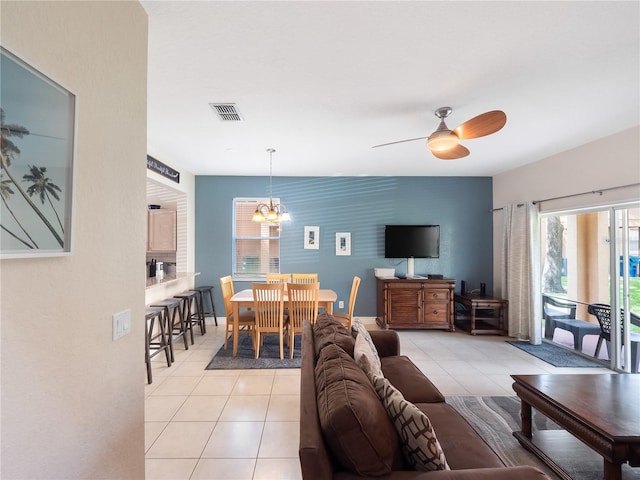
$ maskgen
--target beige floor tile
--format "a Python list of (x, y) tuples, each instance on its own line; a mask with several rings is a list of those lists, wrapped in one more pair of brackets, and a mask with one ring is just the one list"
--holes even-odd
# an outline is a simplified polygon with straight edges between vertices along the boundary
[(466, 388), (453, 378), (450, 375), (440, 376), (433, 375), (428, 377), (434, 385), (438, 388), (443, 395), (472, 395)]
[(171, 421), (217, 421), (227, 401), (228, 397), (224, 396), (200, 396), (192, 395), (185, 401)]
[(267, 412), (266, 421), (299, 421), (300, 415), (300, 394), (296, 395), (273, 395), (271, 396)]
[(455, 375), (453, 378), (468, 391), (470, 395), (479, 396), (503, 396), (508, 394), (506, 389), (491, 380), (488, 376), (480, 374), (474, 375)]
[(254, 472), (256, 460), (247, 458), (237, 459), (214, 459), (202, 458), (198, 463), (190, 480), (252, 480)]
[(264, 425), (264, 422), (218, 422), (202, 454), (202, 458), (256, 458), (258, 453)]
[(145, 453), (149, 449), (162, 432), (166, 426), (167, 426), (168, 422), (145, 422)]
[(200, 345), (198, 349), (190, 349), (191, 354), (187, 357), (186, 361), (191, 362), (202, 362), (206, 367), (211, 360), (214, 356), (217, 351), (210, 348), (204, 348), (203, 349), (204, 345)]
[(235, 385), (231, 395), (267, 395), (271, 394), (274, 380), (274, 376), (257, 376), (241, 375)]
[(165, 379), (151, 395), (152, 396), (161, 395), (165, 396), (170, 395), (190, 395), (200, 380), (198, 377), (182, 376), (172, 376)]
[(272, 392), (271, 393), (275, 395), (289, 395), (294, 394), (299, 395), (300, 391), (300, 375), (276, 375), (274, 379)]
[(233, 421), (240, 422), (265, 421), (269, 401), (269, 395), (252, 395), (248, 396), (230, 396), (228, 401), (218, 421)]
[(146, 454), (146, 458), (200, 458), (204, 448), (208, 441), (215, 426), (215, 422), (171, 422), (161, 434)]
[(158, 396), (150, 395), (145, 401), (145, 421), (170, 421), (188, 396)]
[(260, 458), (298, 458), (299, 434), (300, 423), (291, 421), (293, 422), (265, 422), (264, 427), (263, 437), (258, 456)]
[(302, 475), (298, 458), (288, 459), (261, 458), (257, 460), (253, 480), (302, 480)]
[(278, 376), (292, 376), (297, 375), (299, 378), (301, 373), (301, 368), (281, 368), (283, 369), (279, 369), (275, 370), (275, 375)]
[(145, 459), (145, 480), (189, 480), (198, 460), (196, 459)]
[(192, 376), (199, 377), (203, 376), (205, 372), (206, 362), (192, 361), (190, 360), (182, 362), (178, 365), (177, 365), (171, 374), (173, 376)]
[(193, 391), (191, 395), (221, 395), (226, 396), (230, 395), (239, 377), (237, 376), (227, 376), (217, 375), (215, 376), (207, 376), (203, 377)]

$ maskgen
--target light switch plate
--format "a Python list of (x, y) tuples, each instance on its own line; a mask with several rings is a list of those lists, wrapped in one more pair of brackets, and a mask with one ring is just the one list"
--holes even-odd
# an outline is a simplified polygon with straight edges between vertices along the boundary
[(112, 317), (113, 339), (114, 341), (130, 333), (131, 329), (131, 309), (126, 309), (126, 310), (113, 314)]

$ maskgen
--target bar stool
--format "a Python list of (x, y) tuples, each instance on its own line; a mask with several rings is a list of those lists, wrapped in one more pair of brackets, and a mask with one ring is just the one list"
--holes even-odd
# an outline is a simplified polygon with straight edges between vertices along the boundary
[[(164, 315), (165, 309), (161, 307), (147, 307), (145, 310), (145, 359), (147, 370), (148, 383), (152, 384), (152, 378), (151, 359), (164, 350), (168, 367), (171, 367), (171, 351), (169, 341), (166, 330), (165, 325), (166, 320)], [(156, 332), (155, 327), (156, 319), (158, 331)]]
[(202, 335), (206, 334), (205, 315), (203, 308), (202, 292), (194, 289), (195, 290), (189, 290), (196, 294), (196, 300), (194, 304), (194, 308), (192, 309), (191, 318), (193, 324), (199, 325), (201, 334)]
[[(218, 326), (218, 324), (213, 297), (213, 292), (214, 286), (210, 286), (200, 286), (193, 288), (201, 293), (201, 311), (203, 312), (203, 316), (207, 317), (205, 316), (212, 314), (214, 317), (215, 325)], [(204, 297), (208, 293), (211, 306), (211, 312), (204, 310)]]
[(184, 320), (186, 328), (190, 331), (191, 343), (193, 346), (194, 342), (193, 327), (194, 323), (201, 325), (201, 334), (202, 332), (202, 325), (200, 321), (200, 312), (198, 296), (199, 292), (190, 290), (174, 295), (174, 297), (182, 300), (182, 316)]
[(188, 350), (188, 343), (186, 335), (186, 325), (182, 313), (182, 300), (178, 298), (170, 298), (150, 304), (150, 307), (159, 307), (163, 308), (168, 328), (167, 334), (169, 339), (171, 356), (171, 361), (175, 362), (173, 347), (174, 340), (183, 337), (185, 350)]

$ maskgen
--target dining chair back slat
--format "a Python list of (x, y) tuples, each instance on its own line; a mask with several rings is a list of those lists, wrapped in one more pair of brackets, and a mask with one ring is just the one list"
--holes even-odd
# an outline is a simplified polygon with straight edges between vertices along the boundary
[(308, 320), (311, 324), (315, 323), (318, 312), (319, 284), (318, 281), (313, 283), (299, 283), (301, 284), (292, 283), (288, 285), (288, 311), (287, 334), (290, 354), (290, 358), (293, 358), (294, 352), (294, 345), (295, 335), (302, 332), (302, 324), (304, 320)]
[(295, 284), (302, 284), (313, 283), (318, 282), (318, 273), (292, 273), (292, 282)]
[(253, 283), (252, 286), (254, 302), (255, 322), (255, 350), (256, 358), (258, 358), (263, 335), (270, 333), (278, 334), (280, 346), (280, 359), (284, 358), (283, 338), (284, 334), (284, 297), (285, 283)]
[(354, 276), (352, 283), (352, 285), (347, 312), (338, 312), (334, 314), (334, 317), (343, 323), (346, 327), (350, 328), (353, 318), (357, 294), (361, 280), (359, 276)]
[(270, 284), (273, 283), (283, 283), (285, 284), (291, 282), (291, 274), (287, 273), (267, 273), (266, 278), (266, 283)]

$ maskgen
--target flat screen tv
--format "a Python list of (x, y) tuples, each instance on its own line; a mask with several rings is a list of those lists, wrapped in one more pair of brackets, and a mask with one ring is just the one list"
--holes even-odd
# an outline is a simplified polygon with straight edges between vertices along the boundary
[(385, 225), (385, 258), (439, 258), (440, 225)]

